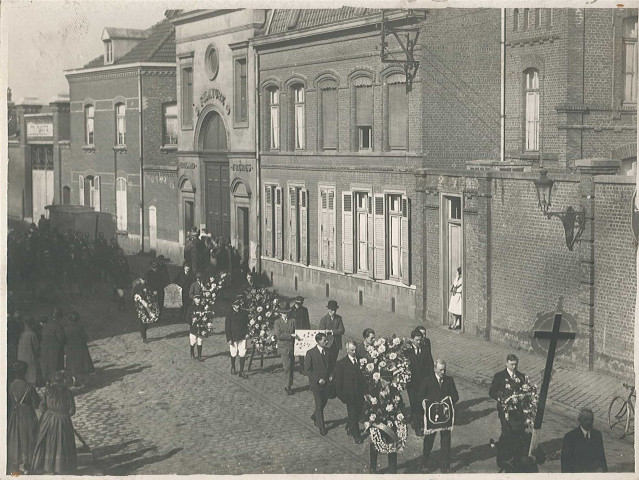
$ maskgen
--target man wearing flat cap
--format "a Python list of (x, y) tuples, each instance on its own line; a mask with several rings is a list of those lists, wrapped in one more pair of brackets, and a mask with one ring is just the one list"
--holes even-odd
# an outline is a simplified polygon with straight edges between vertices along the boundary
[[(310, 330), (310, 323), (308, 309), (303, 306), (304, 297), (300, 296), (294, 297), (294, 303), (293, 308), (291, 314), (293, 316), (296, 330)], [(303, 374), (304, 370), (304, 356), (297, 356), (296, 358), (299, 363), (300, 370)]]
[(344, 323), (343, 325), (342, 317), (336, 313), (337, 309), (339, 308), (337, 302), (334, 300), (329, 300), (327, 307), (328, 313), (320, 319), (318, 330), (330, 330), (334, 338), (332, 345), (327, 349), (328, 353), (331, 358), (331, 364), (335, 366), (339, 352), (342, 348), (342, 336), (345, 332)]
[(277, 346), (278, 352), (281, 356), (285, 377), (287, 384), (285, 390), (288, 395), (293, 395), (292, 387), (293, 383), (294, 361), (295, 325), (295, 321), (293, 317), (290, 302), (286, 300), (280, 303), (280, 317), (276, 319), (274, 326), (275, 335), (277, 339)]

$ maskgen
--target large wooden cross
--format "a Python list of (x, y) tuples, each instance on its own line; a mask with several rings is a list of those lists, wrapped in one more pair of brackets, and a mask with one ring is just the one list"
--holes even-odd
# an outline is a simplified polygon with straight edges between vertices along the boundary
[(551, 378), (553, 364), (558, 341), (563, 340), (574, 339), (576, 335), (574, 332), (560, 332), (562, 313), (556, 313), (554, 320), (552, 332), (544, 331), (535, 331), (532, 338), (537, 338), (550, 339), (550, 343), (539, 398), (534, 424), (534, 428), (529, 451), (529, 455), (532, 456), (532, 452), (537, 448), (539, 441), (539, 436), (542, 425), (548, 391)]

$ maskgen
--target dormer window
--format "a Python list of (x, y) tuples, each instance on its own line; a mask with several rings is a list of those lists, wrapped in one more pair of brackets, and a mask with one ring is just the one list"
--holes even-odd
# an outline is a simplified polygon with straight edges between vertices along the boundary
[(105, 64), (112, 64), (113, 62), (113, 45), (111, 40), (103, 42), (105, 43)]

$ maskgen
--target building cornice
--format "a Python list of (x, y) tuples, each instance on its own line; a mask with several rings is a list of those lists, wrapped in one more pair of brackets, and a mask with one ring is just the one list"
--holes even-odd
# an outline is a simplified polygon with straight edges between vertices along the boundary
[(127, 64), (107, 65), (98, 67), (67, 70), (64, 71), (66, 78), (74, 77), (87, 74), (110, 72), (109, 73), (119, 70), (127, 70), (141, 68), (161, 68), (176, 69), (176, 62), (136, 62)]
[[(271, 46), (271, 45), (314, 36), (335, 33), (344, 30), (354, 29), (364, 27), (371, 27), (380, 22), (380, 13), (376, 13), (353, 19), (345, 20), (328, 24), (324, 24), (300, 30), (289, 31), (275, 34), (271, 34), (251, 39), (250, 41), (254, 48), (258, 49)], [(385, 15), (386, 21), (402, 20), (406, 18), (406, 12), (399, 12), (389, 13)]]
[(208, 9), (206, 10), (196, 10), (184, 13), (173, 18), (169, 21), (174, 25), (179, 25), (204, 19), (224, 15), (238, 11), (242, 9), (220, 9), (222, 10), (214, 9)]

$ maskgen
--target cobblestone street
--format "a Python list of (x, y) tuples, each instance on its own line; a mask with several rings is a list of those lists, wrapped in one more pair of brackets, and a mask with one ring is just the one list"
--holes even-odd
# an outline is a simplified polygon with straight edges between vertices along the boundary
[[(71, 299), (64, 307), (79, 311), (91, 339), (90, 348), (97, 369), (88, 385), (75, 390), (78, 411), (74, 419), (75, 427), (97, 454), (96, 472), (111, 475), (144, 474), (338, 473), (366, 473), (368, 468), (368, 442), (357, 446), (344, 431), (346, 407), (337, 400), (330, 400), (326, 410), (329, 434), (321, 437), (310, 418), (313, 408), (312, 394), (305, 389), (307, 378), (296, 373), (294, 386), (296, 394), (289, 397), (284, 391), (284, 379), (279, 358), (265, 358), (263, 369), (256, 358), (247, 380), (231, 375), (227, 347), (223, 333), (223, 318), (229, 306), (228, 297), (220, 303), (216, 334), (205, 340), (202, 363), (194, 362), (189, 356), (187, 328), (175, 316), (167, 315), (149, 330), (149, 344), (141, 343), (132, 308), (120, 314), (104, 285), (91, 301), (85, 297)], [(452, 450), (452, 471), (462, 473), (497, 471), (493, 450), (489, 447), (489, 438), (499, 438), (499, 426), (494, 401), (487, 396), (487, 387), (452, 370), (460, 394)], [(558, 472), (561, 437), (576, 424), (575, 418), (551, 407), (546, 414), (542, 445), (551, 458), (541, 467), (541, 472)], [(610, 471), (633, 471), (633, 446), (630, 440), (615, 441), (603, 432)], [(410, 434), (407, 447), (399, 457), (399, 473), (415, 471), (420, 456), (422, 439)], [(437, 440), (429, 472), (438, 472), (439, 444)], [(312, 326), (322, 312), (309, 305)], [(381, 471), (386, 468), (386, 456), (380, 456)], [(603, 431), (606, 427), (599, 420), (595, 426)], [(38, 307), (38, 313), (48, 311), (51, 307)]]

